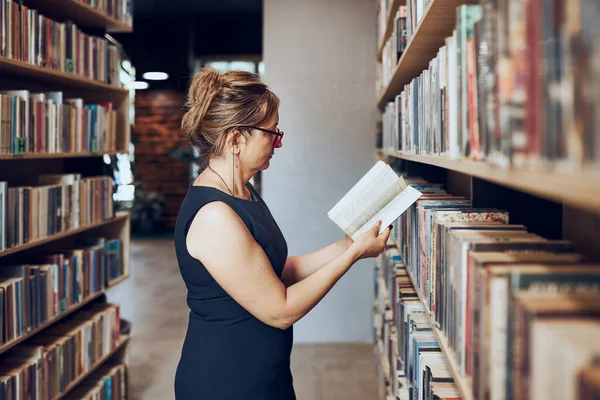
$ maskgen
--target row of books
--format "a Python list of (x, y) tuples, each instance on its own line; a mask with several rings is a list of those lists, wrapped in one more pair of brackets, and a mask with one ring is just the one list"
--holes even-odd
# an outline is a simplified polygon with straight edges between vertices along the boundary
[(84, 240), (89, 244), (76, 246), (59, 253), (30, 255), (31, 263), (16, 265), (3, 265), (0, 269), (0, 346), (24, 335), (44, 324), (70, 311), (72, 307), (83, 302), (106, 289), (110, 282), (124, 275), (120, 239), (101, 238)]
[(0, 56), (9, 59), (25, 62), (29, 64), (92, 79), (116, 86), (120, 85), (119, 78), (121, 55), (118, 47), (103, 38), (90, 35), (83, 32), (71, 21), (61, 22), (55, 21), (40, 14), (38, 10), (27, 7), (22, 1), (0, 0), (0, 33), (1, 41)]
[[(401, 400), (434, 399), (440, 400), (461, 399), (445, 358), (421, 303), (404, 266), (401, 262), (396, 249), (388, 249), (377, 261), (377, 265), (375, 270), (377, 306), (379, 321), (376, 321), (378, 343), (383, 344), (378, 347), (378, 355), (383, 361), (382, 369), (384, 380), (389, 376), (389, 381), (384, 392), (386, 399)], [(387, 269), (389, 276), (383, 277)], [(384, 387), (380, 377), (380, 384)]]
[(394, 73), (396, 67), (407, 45), (406, 29), (407, 9), (404, 5), (397, 8), (393, 23), (393, 28), (391, 36), (385, 43), (383, 48), (381, 65), (378, 68), (378, 73), (382, 75), (376, 79), (376, 83), (378, 92), (387, 87)]
[(76, 387), (76, 388), (65, 397), (65, 400), (127, 400), (127, 386), (128, 378), (127, 374), (128, 370), (126, 364), (122, 363), (108, 361), (105, 366), (104, 364)]
[(68, 319), (35, 336), (25, 344), (16, 347), (0, 356), (0, 395), (7, 399), (53, 399), (65, 392), (70, 384), (96, 366), (100, 360), (115, 351), (120, 342), (120, 319), (118, 304), (95, 303), (84, 310), (78, 312)]
[(486, 161), (495, 165), (569, 172), (594, 169), (600, 159), (600, 136), (595, 126), (600, 107), (600, 63), (593, 61), (600, 57), (600, 3), (594, 0), (585, 0), (568, 5), (543, 5), (541, 0), (523, 2), (511, 0), (496, 2), (486, 0), (479, 5), (465, 5), (457, 7), (457, 27), (425, 71), (406, 86), (386, 108), (384, 118), (384, 140), (386, 149), (407, 154), (435, 155)]
[[(575, 388), (579, 371), (600, 348), (594, 341), (579, 340), (587, 334), (600, 334), (600, 265), (588, 263), (569, 241), (547, 239), (528, 231), (526, 226), (511, 223), (509, 213), (505, 210), (472, 207), (468, 199), (447, 193), (440, 185), (429, 183), (417, 178), (408, 178), (407, 182), (422, 193), (422, 197), (395, 222), (393, 233), (397, 240), (398, 254), (413, 278), (427, 313), (437, 329), (447, 338), (449, 349), (456, 361), (459, 373), (472, 383), (473, 396), (477, 398), (560, 399), (577, 399)], [(561, 372), (560, 386), (554, 385), (548, 365), (554, 365), (548, 357), (568, 360)], [(571, 338), (558, 339), (567, 329)]]
[(39, 93), (32, 93), (26, 90), (15, 90), (13, 91), (0, 91), (0, 154), (28, 154), (51, 153), (107, 152), (116, 151), (117, 116), (111, 101), (98, 104), (85, 104), (81, 98), (73, 98), (63, 99), (63, 93), (59, 91)]
[(395, 12), (395, 10), (392, 10), (393, 0), (378, 0), (377, 5), (378, 9), (377, 10), (377, 48), (380, 48), (384, 38), (387, 24), (387, 18), (390, 12)]
[(119, 21), (128, 26), (132, 26), (133, 22), (133, 0), (77, 0), (86, 4)]
[(104, 176), (83, 178), (80, 174), (42, 174), (38, 176), (38, 186), (30, 186), (8, 187), (7, 182), (0, 181), (0, 251), (60, 233), (113, 218), (114, 214), (112, 181), (110, 177)]

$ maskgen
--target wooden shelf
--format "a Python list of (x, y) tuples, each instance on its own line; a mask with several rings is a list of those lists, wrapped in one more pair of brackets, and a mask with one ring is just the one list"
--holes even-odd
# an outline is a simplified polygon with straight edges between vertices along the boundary
[[(93, 301), (106, 292), (106, 289), (91, 296), (79, 303), (73, 305), (64, 313), (50, 320), (21, 336), (3, 344), (0, 348), (0, 354), (1, 354), (35, 335), (54, 324)], [(120, 278), (119, 282), (115, 281), (110, 283), (107, 289), (116, 285), (129, 277), (128, 276)]]
[(560, 203), (595, 212), (600, 212), (600, 176), (589, 174), (571, 174), (539, 171), (523, 170), (499, 167), (482, 162), (447, 158), (437, 156), (407, 155), (390, 152), (383, 152), (388, 156), (435, 166), (472, 176)]
[(473, 400), (472, 390), (472, 386), (465, 377), (460, 374), (455, 355), (449, 345), (446, 336), (438, 329), (437, 329), (430, 315), (429, 309), (423, 299), (409, 268), (406, 266), (407, 273), (423, 306), (426, 311), (425, 315), (426, 315), (430, 323), (432, 329), (437, 339), (439, 345), (448, 363), (449, 369), (454, 379), (454, 382), (460, 393), (462, 400)]
[(121, 335), (120, 340), (115, 349), (111, 352), (98, 360), (94, 364), (91, 368), (68, 385), (63, 392), (54, 398), (54, 400), (58, 400), (63, 398), (78, 385), (89, 376), (96, 370), (105, 362), (123, 348), (128, 342), (130, 338), (129, 335)]
[(113, 218), (94, 224), (89, 225), (57, 234), (41, 239), (29, 242), (18, 246), (12, 247), (4, 251), (0, 252), (0, 257), (2, 257), (17, 253), (21, 251), (45, 244), (83, 232), (100, 227), (112, 224), (118, 221), (122, 221), (128, 218), (129, 212), (117, 212)]
[(115, 152), (101, 152), (93, 153), (89, 152), (71, 153), (31, 153), (18, 155), (12, 154), (0, 154), (0, 160), (21, 160), (44, 159), (57, 159), (74, 158), (97, 157), (102, 157), (106, 154), (111, 155), (124, 154), (128, 151), (117, 151)]
[(386, 42), (391, 36), (394, 29), (394, 19), (398, 9), (401, 5), (405, 4), (405, 0), (392, 0), (392, 4), (389, 10), (391, 10), (387, 16), (386, 21), (386, 29), (380, 45), (378, 50), (377, 59), (381, 62), (384, 47)]
[(468, 4), (477, 4), (478, 0), (431, 0), (422, 18), (406, 48), (387, 87), (380, 96), (378, 103), (380, 109), (385, 108), (386, 103), (390, 101), (403, 90), (404, 86), (420, 75), (429, 66), (429, 62), (436, 56), (438, 51), (445, 43), (445, 38), (450, 36), (456, 25), (456, 8), (461, 5)]
[(133, 32), (133, 28), (114, 18), (78, 0), (25, 0), (25, 4), (38, 10), (43, 14), (53, 19), (60, 21), (71, 20), (78, 26), (92, 28), (102, 28), (108, 32), (121, 33)]
[(123, 88), (98, 81), (88, 78), (34, 65), (24, 62), (0, 57), (0, 73), (3, 79), (8, 79), (7, 74), (24, 78), (48, 85), (49, 88), (52, 88), (64, 90), (68, 89), (73, 90), (100, 91), (119, 96), (127, 96), (129, 91)]
[(124, 275), (120, 277), (108, 282), (108, 287), (106, 288), (111, 288), (116, 286), (122, 282), (130, 278), (130, 275)]

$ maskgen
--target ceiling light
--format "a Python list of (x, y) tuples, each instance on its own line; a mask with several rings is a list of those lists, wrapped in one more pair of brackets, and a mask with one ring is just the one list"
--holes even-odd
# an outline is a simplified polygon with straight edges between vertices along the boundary
[(147, 89), (149, 86), (150, 85), (146, 82), (140, 81), (134, 81), (132, 82), (127, 82), (125, 85), (127, 89), (131, 89), (138, 90)]
[(169, 75), (167, 73), (163, 72), (147, 72), (143, 74), (143, 79), (150, 80), (164, 80), (168, 79)]

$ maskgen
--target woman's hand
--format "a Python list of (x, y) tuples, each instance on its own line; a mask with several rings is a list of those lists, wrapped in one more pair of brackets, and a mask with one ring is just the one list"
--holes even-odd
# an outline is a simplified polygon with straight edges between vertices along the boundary
[(358, 259), (361, 259), (380, 256), (379, 255), (384, 251), (392, 228), (389, 227), (379, 235), (378, 234), (380, 230), (382, 221), (378, 221), (373, 227), (359, 236), (353, 243), (350, 248), (357, 255)]

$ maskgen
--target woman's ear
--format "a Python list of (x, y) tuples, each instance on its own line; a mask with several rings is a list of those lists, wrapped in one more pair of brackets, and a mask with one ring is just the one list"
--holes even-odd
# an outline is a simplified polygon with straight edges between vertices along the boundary
[(240, 145), (242, 145), (246, 143), (246, 137), (239, 130), (235, 130), (231, 132), (230, 133), (227, 142), (227, 146), (233, 154), (238, 155), (240, 151)]

